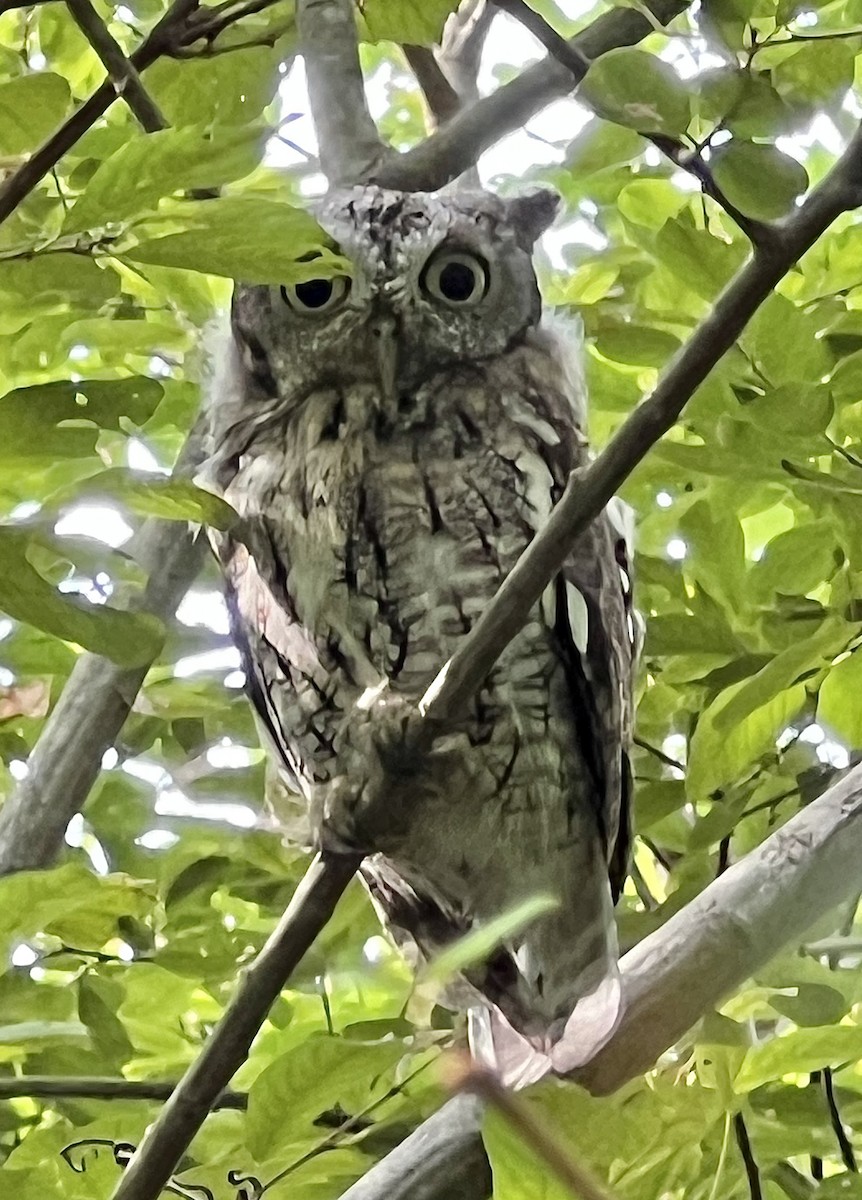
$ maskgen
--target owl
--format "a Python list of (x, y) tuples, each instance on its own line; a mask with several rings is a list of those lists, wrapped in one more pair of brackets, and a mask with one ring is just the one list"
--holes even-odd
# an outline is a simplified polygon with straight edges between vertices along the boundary
[(366, 186), (331, 192), (317, 217), (350, 266), (350, 273), (279, 286), (236, 285), (228, 339), (212, 393), (210, 479), (240, 515), (236, 532), (215, 536), (234, 637), (242, 653), (248, 691), (284, 785), (307, 805), (316, 844), (365, 853), (363, 879), (391, 931), (426, 959), (534, 895), (550, 893), (556, 905), (463, 972), (476, 1052), (522, 1081), (572, 1069), (590, 1057), (615, 1028), (621, 1005), (613, 908), (625, 876), (629, 839), (629, 746), (633, 646), (626, 544), (622, 523), (610, 508), (581, 536), (553, 583), (461, 716), (419, 761), (389, 761), (387, 803), (374, 814), (362, 808), (376, 759), (369, 733), (374, 708), (414, 707), (441, 666), (452, 656), (547, 517), (573, 470), (588, 461), (579, 352), (544, 320), (532, 258), (533, 243), (554, 218), (558, 197), (545, 189), (505, 200), (487, 193), (407, 194)]

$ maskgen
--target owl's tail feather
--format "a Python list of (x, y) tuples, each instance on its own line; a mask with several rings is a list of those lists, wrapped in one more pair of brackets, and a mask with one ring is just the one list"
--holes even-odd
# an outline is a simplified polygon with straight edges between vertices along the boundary
[(623, 997), (621, 980), (615, 963), (613, 969), (603, 977), (593, 991), (580, 997), (557, 1040), (529, 1038), (516, 1031), (497, 1007), (472, 1008), (468, 1015), (468, 1034), (471, 1051), (476, 1061), (495, 1072), (505, 1086), (518, 1090), (538, 1081), (551, 1073), (563, 1076), (590, 1061), (608, 1041), (619, 1023), (623, 1010)]

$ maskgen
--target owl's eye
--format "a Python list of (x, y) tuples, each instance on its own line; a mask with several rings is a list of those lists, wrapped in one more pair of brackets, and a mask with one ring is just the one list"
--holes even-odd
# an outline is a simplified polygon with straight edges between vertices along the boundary
[(431, 297), (453, 307), (469, 307), (479, 303), (487, 292), (488, 280), (487, 267), (483, 260), (466, 252), (446, 251), (433, 257), (424, 270), (420, 282)]
[(330, 277), (313, 279), (290, 285), (282, 285), (280, 291), (282, 298), (287, 305), (296, 312), (308, 315), (322, 314), (336, 308), (346, 297), (349, 291), (350, 280), (347, 276), (337, 275)]

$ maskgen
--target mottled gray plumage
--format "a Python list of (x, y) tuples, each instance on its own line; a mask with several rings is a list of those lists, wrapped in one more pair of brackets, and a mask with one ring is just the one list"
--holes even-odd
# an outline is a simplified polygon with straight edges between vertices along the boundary
[(368, 886), (397, 936), (409, 935), (425, 956), (536, 892), (553, 892), (561, 905), (468, 975), (492, 1008), (473, 1024), (479, 1051), (500, 1060), (526, 1039), (559, 1070), (570, 1069), (609, 1035), (619, 1012), (612, 902), (625, 874), (632, 644), (624, 540), (607, 513), (583, 537), (528, 624), (505, 651), (459, 727), (440, 740), (418, 777), (406, 770), (391, 811), (363, 830), (360, 795), (370, 759), (362, 711), (371, 695), (417, 700), (489, 601), (551, 509), (573, 467), (586, 460), (581, 385), (575, 357), (544, 327), (530, 250), (553, 216), (557, 199), (545, 191), (505, 201), (487, 194), (440, 196), (399, 194), (368, 187), (331, 194), (319, 217), (352, 265), (352, 280), (293, 289), (238, 285), (232, 311), (233, 334), (214, 388), (212, 478), (243, 518), (241, 536), (218, 539), (235, 636), (242, 650), (250, 694), (288, 785), (310, 805), (318, 839), (364, 843)]

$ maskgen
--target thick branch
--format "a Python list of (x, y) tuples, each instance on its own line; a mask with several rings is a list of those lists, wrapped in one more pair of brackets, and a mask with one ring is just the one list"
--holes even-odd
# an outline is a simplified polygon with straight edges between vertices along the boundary
[[(862, 767), (856, 768), (739, 862), (729, 868), (688, 905), (626, 955), (621, 964), (626, 1009), (618, 1030), (595, 1058), (575, 1075), (576, 1081), (596, 1095), (607, 1095), (648, 1069), (701, 1018), (772, 959), (786, 945), (799, 944), (808, 929), (857, 892), (862, 839)], [(487, 1164), (480, 1159), (479, 1113), (465, 1111), (458, 1100), (448, 1103), (345, 1193), (341, 1200), (407, 1200), (446, 1200), (449, 1194), (435, 1179), (460, 1178), (464, 1195), (479, 1200), (489, 1194)], [(411, 1191), (414, 1180), (424, 1180), (419, 1190)]]
[(351, 0), (298, 0), (297, 21), (306, 67), (310, 105), (318, 139), (321, 165), (330, 183), (356, 181), (366, 176), (381, 157), (384, 149), (368, 109), (358, 54), (356, 27)]
[[(103, 754), (114, 742), (131, 709), (148, 668), (124, 668), (100, 656), (87, 653), (77, 661), (59, 699), (49, 717), (28, 762), (28, 774), (0, 810), (0, 875), (48, 866), (60, 850), (69, 820), (81, 809), (98, 775)], [(167, 621), (200, 570), (206, 551), (206, 538), (195, 538), (184, 523), (149, 520), (128, 548), (130, 553), (149, 575), (139, 607)], [(191, 434), (178, 466), (179, 472), (192, 472), (203, 458), (198, 434)]]
[[(544, 106), (572, 91), (572, 73), (568, 67), (549, 57), (522, 72), (517, 78), (463, 111), (429, 138), (404, 154), (386, 160), (372, 176), (382, 186), (411, 191), (433, 191), (450, 182), (474, 164), (482, 153), (502, 137), (520, 128)], [(649, 19), (632, 8), (618, 7), (601, 16), (567, 43), (589, 62), (612, 48), (637, 43), (654, 30)], [(650, 0), (649, 7), (658, 23), (666, 23), (689, 7), (685, 0)]]
[(71, 15), (103, 63), (118, 95), (122, 96), (145, 132), (154, 132), (167, 128), (167, 123), (155, 102), (144, 87), (139, 74), (133, 63), (127, 58), (92, 5), (89, 0), (65, 0)]
[(279, 923), (252, 966), (241, 979), (225, 1013), (194, 1064), (188, 1070), (146, 1135), (114, 1192), (112, 1200), (156, 1200), (217, 1097), (246, 1058), (253, 1039), (289, 975), (330, 918), (339, 899), (359, 865), (359, 859), (321, 854), (315, 857)]
[[(176, 1086), (175, 1082), (137, 1081), (106, 1077), (46, 1076), (24, 1076), (0, 1079), (0, 1100), (20, 1097), (70, 1099), (167, 1101)], [(214, 1100), (213, 1109), (231, 1109), (246, 1110), (249, 1097), (244, 1092), (224, 1091)]]

